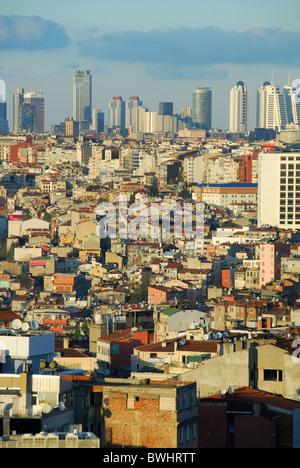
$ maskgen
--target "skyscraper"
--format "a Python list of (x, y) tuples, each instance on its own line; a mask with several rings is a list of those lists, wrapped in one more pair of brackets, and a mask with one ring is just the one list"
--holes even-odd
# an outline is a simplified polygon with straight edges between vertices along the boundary
[(249, 131), (249, 92), (247, 88), (242, 81), (238, 81), (236, 85), (231, 89), (230, 94), (230, 123), (229, 128), (231, 132), (240, 133), (244, 133)]
[(4, 80), (0, 80), (0, 134), (5, 134), (9, 132), (7, 117), (7, 112), (6, 91), (6, 86)]
[(43, 133), (44, 131), (44, 104), (45, 100), (44, 97), (44, 93), (40, 91), (36, 92), (31, 91), (24, 94), (24, 101), (23, 105), (27, 104), (34, 108), (35, 112), (35, 125), (33, 131), (35, 133)]
[(143, 104), (137, 96), (131, 96), (129, 100), (126, 101), (125, 106), (125, 128), (129, 129), (133, 124), (133, 109), (143, 105)]
[(166, 115), (173, 116), (173, 102), (159, 102), (159, 115)]
[(13, 131), (17, 133), (20, 129), (19, 124), (19, 111), (24, 101), (24, 88), (17, 88), (17, 92), (13, 96)]
[(257, 127), (260, 128), (272, 129), (279, 133), (283, 129), (285, 128), (288, 123), (288, 118), (286, 102), (286, 95), (282, 92), (280, 87), (270, 83), (267, 80), (259, 89), (257, 93)]
[(88, 131), (91, 124), (92, 114), (92, 77), (89, 71), (84, 69), (77, 69), (73, 77), (73, 119), (79, 122), (81, 131)]
[(119, 128), (122, 132), (123, 131), (125, 127), (125, 103), (120, 96), (114, 96), (110, 102), (109, 103), (109, 127), (113, 129)]
[(206, 87), (197, 87), (193, 92), (192, 117), (193, 125), (199, 129), (210, 130), (212, 126), (212, 92), (210, 88)]
[(24, 88), (18, 88), (16, 93), (13, 97), (13, 126), (14, 132), (25, 131), (33, 133), (44, 133), (44, 127), (45, 97), (43, 91), (36, 92), (32, 91), (28, 92), (24, 92)]
[(103, 133), (104, 131), (104, 113), (98, 108), (94, 108), (92, 112), (92, 124), (91, 128), (96, 134)]

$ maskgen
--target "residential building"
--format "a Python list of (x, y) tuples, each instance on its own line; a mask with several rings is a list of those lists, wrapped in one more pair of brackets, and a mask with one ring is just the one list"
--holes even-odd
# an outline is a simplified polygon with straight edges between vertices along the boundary
[(106, 448), (117, 447), (121, 448), (138, 447), (149, 449), (168, 448), (186, 449), (197, 448), (198, 443), (197, 434), (197, 422), (198, 418), (196, 388), (194, 383), (185, 383), (175, 382), (171, 385), (167, 381), (147, 383), (132, 381), (124, 385), (115, 378), (113, 382), (105, 384), (98, 389), (102, 392), (103, 400), (105, 435), (105, 441), (101, 446)]
[(257, 93), (257, 128), (272, 129), (279, 133), (285, 128), (288, 123), (287, 107), (286, 102), (286, 94), (283, 93), (280, 87), (266, 81), (259, 89)]
[(281, 261), (282, 257), (288, 257), (290, 254), (290, 245), (282, 242), (273, 242), (271, 243), (266, 243), (260, 244), (260, 287), (266, 285), (267, 283), (281, 279)]
[(299, 229), (300, 223), (300, 152), (295, 152), (278, 152), (274, 153), (264, 152), (259, 153), (258, 172), (259, 176), (258, 181), (258, 227), (266, 225), (283, 229)]
[(238, 81), (236, 85), (231, 89), (230, 94), (230, 118), (229, 131), (236, 133), (245, 133), (249, 131), (249, 117), (250, 101), (249, 92), (246, 86), (242, 81)]
[(140, 346), (144, 344), (148, 344), (148, 331), (144, 330), (140, 330), (134, 327), (134, 328), (117, 331), (109, 335), (101, 336), (97, 341), (97, 360), (99, 367), (99, 371), (105, 375), (109, 375), (112, 373), (118, 373), (127, 371), (128, 373), (130, 371), (131, 361), (131, 356), (135, 347)]

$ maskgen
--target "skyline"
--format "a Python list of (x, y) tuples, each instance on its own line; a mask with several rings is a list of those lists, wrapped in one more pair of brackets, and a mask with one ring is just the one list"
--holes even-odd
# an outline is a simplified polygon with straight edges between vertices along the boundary
[[(223, 5), (220, 1), (215, 2), (213, 11), (203, 2), (187, 1), (184, 8), (177, 2), (164, 1), (163, 6), (155, 0), (142, 6), (139, 1), (133, 0), (127, 6), (116, 0), (107, 4), (90, 0), (83, 12), (79, 1), (72, 2), (71, 11), (67, 1), (62, 5), (55, 0), (51, 4), (51, 8), (32, 0), (25, 4), (17, 0), (12, 4), (6, 4), (1, 8), (0, 23), (0, 78), (6, 81), (9, 128), (12, 129), (12, 97), (18, 87), (23, 87), (28, 91), (37, 91), (41, 88), (45, 93), (45, 126), (47, 130), (73, 114), (72, 81), (75, 70), (80, 67), (89, 70), (93, 78), (93, 108), (101, 108), (105, 115), (107, 124), (108, 103), (114, 95), (121, 95), (124, 101), (134, 94), (140, 97), (144, 106), (157, 112), (160, 100), (174, 102), (174, 113), (179, 113), (182, 106), (192, 106), (193, 89), (207, 85), (212, 89), (213, 97), (212, 127), (225, 130), (229, 128), (229, 112), (230, 90), (239, 81), (243, 81), (250, 92), (250, 128), (255, 128), (256, 104), (256, 93), (262, 83), (273, 78), (276, 85), (281, 86), (300, 77), (300, 63), (297, 53), (297, 44), (300, 37), (300, 27), (297, 23), (297, 14), (300, 10), (299, 3), (293, 0), (286, 1), (284, 13), (278, 8), (279, 2), (273, 2), (272, 7), (255, 1), (249, 6), (243, 6), (232, 0)], [(205, 47), (197, 45), (205, 43)]]

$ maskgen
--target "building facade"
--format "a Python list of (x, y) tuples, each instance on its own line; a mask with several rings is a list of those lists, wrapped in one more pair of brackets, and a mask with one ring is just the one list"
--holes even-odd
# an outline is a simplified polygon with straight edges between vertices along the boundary
[(249, 92), (247, 88), (241, 80), (230, 90), (230, 124), (229, 128), (231, 132), (244, 133), (249, 131)]
[(73, 119), (79, 122), (82, 130), (88, 130), (91, 123), (92, 115), (92, 77), (89, 71), (84, 69), (76, 70), (76, 71), (73, 77)]
[(197, 87), (193, 92), (192, 115), (192, 120), (194, 125), (200, 129), (203, 129), (207, 131), (211, 129), (212, 125), (212, 92), (210, 88), (204, 87)]
[(261, 152), (259, 156), (258, 167), (258, 228), (265, 224), (284, 229), (299, 229), (300, 223), (300, 152), (275, 153)]

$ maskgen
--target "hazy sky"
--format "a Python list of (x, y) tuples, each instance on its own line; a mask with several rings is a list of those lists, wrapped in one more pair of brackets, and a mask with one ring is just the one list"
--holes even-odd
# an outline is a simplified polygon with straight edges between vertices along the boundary
[(45, 92), (45, 107), (46, 129), (72, 115), (72, 78), (77, 67), (89, 69), (93, 79), (93, 107), (100, 107), (107, 116), (108, 101), (115, 95), (120, 95), (125, 100), (136, 94), (150, 111), (158, 111), (159, 101), (173, 101), (175, 112), (179, 112), (181, 107), (191, 105), (193, 88), (200, 86), (210, 86), (213, 93), (213, 127), (227, 130), (229, 123), (229, 93), (232, 86), (242, 79), (251, 92), (251, 128), (255, 127), (256, 101), (256, 91), (263, 82), (274, 77), (275, 84), (285, 86), (289, 75), (291, 80), (300, 79), (300, 0), (288, 0), (284, 2), (265, 0), (246, 2), (231, 0), (216, 0), (212, 2), (200, 0), (127, 0), (79, 0), (54, 0), (50, 2), (33, 0), (1, 0), (0, 11), (0, 78), (6, 81), (9, 125), (12, 130), (12, 97), (18, 87), (23, 87), (27, 91), (37, 91), (41, 89)]

